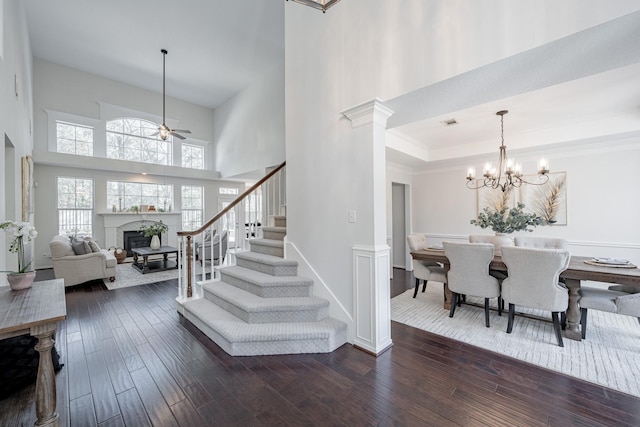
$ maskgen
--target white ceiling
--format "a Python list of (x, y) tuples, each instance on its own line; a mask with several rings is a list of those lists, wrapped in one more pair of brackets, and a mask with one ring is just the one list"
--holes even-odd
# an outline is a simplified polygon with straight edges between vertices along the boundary
[(162, 93), (162, 48), (167, 49), (166, 66), (166, 95), (211, 108), (215, 108), (254, 81), (257, 76), (284, 60), (284, 0), (182, 0), (178, 1), (162, 0), (30, 0), (24, 2), (34, 56), (63, 65), (156, 92)]
[[(97, 75), (160, 93), (162, 89), (162, 48), (168, 49), (166, 95), (211, 108), (215, 108), (251, 83), (261, 74), (284, 61), (284, 0), (183, 0), (179, 1), (161, 0), (30, 0), (24, 2), (34, 56)], [(635, 63), (542, 88), (465, 108), (455, 107), (397, 124), (393, 128), (429, 154), (421, 159), (393, 149), (387, 149), (387, 160), (418, 168), (432, 161), (482, 153), (476, 147), (484, 140), (493, 151), (499, 144), (499, 120), (494, 113), (505, 108), (511, 111), (505, 118), (505, 142), (509, 148), (517, 137), (548, 143), (568, 135), (579, 135), (575, 129), (591, 130), (585, 124), (599, 122), (601, 129), (613, 125), (623, 131), (640, 126), (640, 63)], [(391, 119), (410, 117), (416, 103), (408, 95), (397, 98), (396, 108), (405, 103), (405, 112)], [(440, 122), (455, 117), (459, 125), (445, 127)], [(639, 50), (633, 38), (628, 36), (631, 53)], [(493, 94), (500, 93), (501, 87), (485, 87)], [(594, 53), (594, 57), (606, 56), (606, 51)], [(626, 25), (635, 26), (635, 20)]]

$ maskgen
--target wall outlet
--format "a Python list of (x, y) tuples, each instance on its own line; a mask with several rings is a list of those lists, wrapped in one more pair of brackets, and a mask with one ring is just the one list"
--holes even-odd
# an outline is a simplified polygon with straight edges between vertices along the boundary
[(349, 210), (348, 215), (348, 222), (351, 223), (356, 223), (356, 211), (354, 210)]

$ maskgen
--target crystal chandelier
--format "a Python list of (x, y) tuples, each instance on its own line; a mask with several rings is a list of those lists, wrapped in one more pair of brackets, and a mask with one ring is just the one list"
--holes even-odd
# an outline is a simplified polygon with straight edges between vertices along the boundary
[(301, 4), (312, 7), (316, 9), (321, 10), (325, 13), (327, 9), (328, 9), (335, 4), (341, 0), (292, 0)]
[(508, 191), (512, 188), (518, 188), (523, 184), (540, 185), (545, 184), (549, 179), (549, 167), (548, 162), (544, 159), (540, 160), (538, 166), (538, 178), (537, 182), (526, 181), (523, 177), (522, 172), (522, 166), (513, 159), (507, 157), (506, 150), (504, 143), (504, 117), (508, 112), (508, 110), (497, 111), (496, 115), (501, 116), (501, 143), (497, 168), (490, 162), (485, 164), (483, 171), (483, 180), (478, 183), (478, 185), (474, 185), (475, 178), (475, 168), (469, 168), (467, 174), (467, 188), (472, 189), (478, 189), (484, 187), (496, 189), (500, 189), (504, 192)]

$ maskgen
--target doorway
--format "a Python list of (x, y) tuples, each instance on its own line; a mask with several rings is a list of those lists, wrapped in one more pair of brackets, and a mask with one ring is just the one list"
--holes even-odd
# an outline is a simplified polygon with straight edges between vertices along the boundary
[(398, 268), (407, 269), (408, 253), (406, 238), (409, 231), (408, 227), (410, 223), (409, 216), (409, 185), (398, 183), (392, 183), (392, 263), (394, 268)]

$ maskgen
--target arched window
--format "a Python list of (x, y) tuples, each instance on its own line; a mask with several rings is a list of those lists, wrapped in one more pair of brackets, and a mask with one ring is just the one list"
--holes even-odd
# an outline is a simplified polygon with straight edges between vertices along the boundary
[(106, 122), (106, 146), (107, 158), (141, 162), (163, 165), (172, 165), (172, 140), (170, 136), (165, 142), (157, 135), (159, 125), (155, 123), (141, 119), (133, 118), (121, 118)]

